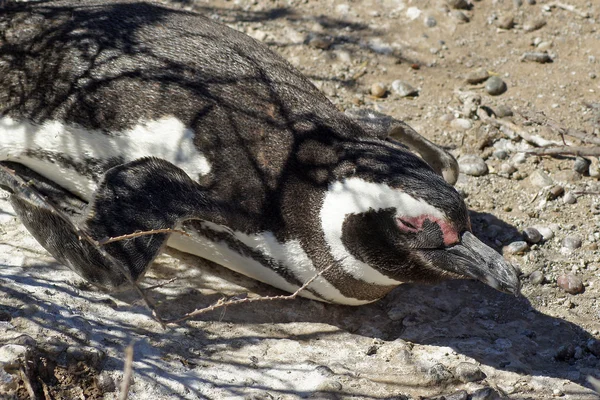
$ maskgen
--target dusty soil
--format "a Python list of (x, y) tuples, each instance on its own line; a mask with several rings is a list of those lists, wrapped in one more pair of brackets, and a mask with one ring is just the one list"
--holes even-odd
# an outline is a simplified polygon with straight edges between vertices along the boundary
[[(125, 346), (134, 343), (134, 373), (129, 399), (226, 399), (362, 398), (531, 399), (598, 399), (586, 379), (600, 376), (600, 252), (600, 189), (595, 158), (588, 174), (575, 172), (573, 156), (541, 157), (518, 153), (534, 146), (470, 114), (460, 102), (461, 92), (469, 91), (481, 96), (481, 104), (497, 112), (505, 105), (515, 110), (515, 116), (502, 118), (528, 133), (562, 143), (562, 138), (548, 125), (535, 125), (518, 113), (545, 113), (557, 126), (600, 135), (600, 4), (589, 0), (564, 0), (574, 10), (550, 6), (555, 2), (484, 0), (471, 3), (467, 10), (457, 11), (442, 0), (249, 1), (187, 1), (174, 4), (201, 12), (263, 41), (295, 65), (343, 109), (362, 107), (377, 110), (408, 122), (422, 134), (450, 149), (458, 157), (473, 153), (487, 162), (488, 172), (476, 177), (462, 174), (456, 187), (465, 194), (476, 233), (523, 270), (523, 296), (518, 298), (499, 293), (473, 281), (453, 281), (434, 286), (404, 285), (376, 304), (357, 308), (329, 305), (303, 299), (250, 304), (219, 310), (163, 331), (134, 293), (103, 294), (51, 259), (19, 223), (5, 198), (0, 201), (0, 343), (15, 345), (1, 348), (0, 395), (9, 398), (116, 398), (122, 377)], [(174, 317), (227, 296), (259, 296), (280, 292), (193, 257), (172, 250), (157, 261), (144, 284), (153, 285), (177, 278), (149, 294), (165, 317)], [(497, 96), (488, 95), (483, 83), (467, 84), (466, 75), (481, 67), (506, 82), (507, 92)], [(525, 228), (534, 226), (551, 229), (554, 236), (511, 255)], [(556, 284), (559, 276), (568, 272), (583, 282), (583, 293), (570, 294)], [(418, 89), (418, 96), (402, 97), (390, 85), (399, 79)], [(553, 62), (543, 63), (522, 61), (523, 52), (546, 51)], [(388, 91), (382, 98), (370, 95), (371, 87), (378, 82)], [(564, 137), (571, 146), (581, 144), (574, 137)], [(505, 22), (512, 16), (515, 26), (504, 30)], [(582, 247), (569, 244), (581, 238)]]

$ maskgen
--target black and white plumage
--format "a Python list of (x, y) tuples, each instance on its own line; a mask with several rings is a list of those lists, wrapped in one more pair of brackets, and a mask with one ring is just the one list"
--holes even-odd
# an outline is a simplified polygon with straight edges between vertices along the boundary
[[(150, 3), (86, 0), (61, 2), (9, 3), (0, 16), (0, 161), (72, 217), (73, 222), (97, 239), (147, 230), (179, 227), (192, 236), (157, 234), (107, 244), (104, 249), (127, 269), (134, 280), (139, 280), (167, 241), (170, 246), (200, 256), (287, 291), (293, 291), (320, 271), (329, 268), (307, 288), (303, 295), (325, 301), (355, 305), (376, 301), (402, 282), (433, 282), (441, 279), (467, 277), (478, 279), (500, 290), (519, 293), (519, 281), (514, 267), (471, 234), (467, 208), (457, 192), (423, 160), (453, 183), (456, 178), (455, 159), (398, 121), (369, 113), (350, 116), (340, 112), (305, 77), (263, 45), (238, 32), (200, 16)], [(95, 284), (114, 290), (129, 280), (90, 245), (80, 240), (65, 222), (15, 189), (10, 176), (0, 169), (0, 186), (12, 192), (11, 201), (26, 227), (53, 256)], [(403, 143), (423, 156), (422, 160), (387, 135), (400, 132)]]

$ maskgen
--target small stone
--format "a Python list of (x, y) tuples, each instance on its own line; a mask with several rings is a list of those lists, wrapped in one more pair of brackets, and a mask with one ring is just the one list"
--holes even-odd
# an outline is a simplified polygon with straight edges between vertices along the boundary
[(507, 254), (523, 254), (529, 249), (529, 245), (524, 241), (515, 241), (504, 247), (504, 253)]
[(14, 344), (6, 344), (0, 348), (0, 365), (2, 365), (5, 370), (19, 369), (25, 361), (29, 356), (29, 350), (26, 346)]
[(424, 25), (427, 27), (431, 28), (436, 26), (437, 24), (437, 23), (436, 19), (432, 16), (426, 16), (424, 20)]
[(479, 381), (487, 377), (486, 376), (477, 365), (467, 362), (461, 362), (456, 366), (454, 375), (463, 383), (474, 382)]
[(567, 361), (573, 359), (575, 354), (575, 346), (571, 344), (567, 345), (563, 345), (559, 347), (554, 357), (558, 361)]
[(83, 361), (91, 366), (95, 367), (99, 367), (104, 360), (106, 355), (103, 351), (94, 347), (84, 346), (69, 346), (66, 351), (67, 353), (67, 359), (75, 362), (79, 361)]
[(308, 43), (308, 45), (314, 48), (325, 50), (329, 49), (332, 44), (332, 40), (328, 38), (321, 35), (315, 35), (311, 37), (310, 36)]
[(591, 165), (591, 161), (585, 158), (581, 157), (577, 157), (574, 162), (573, 166), (573, 170), (580, 174), (585, 176), (590, 174), (589, 173), (589, 166)]
[(442, 363), (437, 363), (427, 370), (427, 374), (431, 379), (431, 383), (435, 385), (439, 385), (440, 384), (448, 381), (452, 378), (452, 374)]
[(563, 200), (563, 202), (566, 204), (575, 204), (577, 201), (577, 197), (572, 193), (574, 192), (568, 192), (564, 195)]
[(467, 9), (469, 8), (469, 4), (467, 0), (447, 0), (447, 2), (448, 6), (454, 9)]
[(565, 237), (562, 242), (562, 247), (563, 247), (569, 250), (574, 250), (580, 248), (582, 245), (582, 239), (578, 236), (574, 235), (570, 235)]
[(470, 84), (478, 84), (483, 82), (487, 80), (490, 76), (488, 71), (484, 68), (479, 68), (477, 69), (472, 71), (467, 74), (466, 78), (466, 82)]
[(500, 160), (504, 160), (508, 158), (509, 155), (507, 151), (502, 149), (498, 149), (493, 152), (493, 156), (498, 159)]
[(452, 10), (451, 13), (452, 17), (453, 17), (459, 22), (464, 23), (468, 23), (470, 20), (468, 16), (466, 14), (459, 10)]
[(542, 235), (542, 239), (545, 241), (547, 241), (553, 238), (554, 236), (554, 232), (550, 227), (542, 226), (537, 226), (536, 228), (540, 233)]
[(459, 391), (454, 393), (450, 395), (444, 396), (446, 400), (467, 400), (468, 398), (468, 394), (465, 390), (461, 390)]
[(500, 166), (500, 172), (504, 174), (509, 175), (517, 171), (516, 166), (515, 168), (512, 164), (506, 163), (502, 163)]
[(499, 394), (494, 390), (492, 388), (486, 387), (488, 388), (484, 388), (477, 390), (471, 394), (471, 400), (496, 400), (500, 398)]
[(496, 96), (504, 93), (507, 89), (507, 85), (502, 79), (497, 76), (492, 76), (486, 81), (485, 85), (485, 89), (488, 94)]
[(535, 18), (525, 22), (523, 25), (523, 30), (526, 32), (532, 32), (540, 29), (546, 25), (546, 21), (544, 19), (540, 18)]
[(515, 25), (513, 16), (509, 15), (506, 15), (499, 18), (498, 19), (496, 24), (499, 28), (503, 29), (508, 30), (512, 29)]
[(114, 380), (105, 370), (95, 377), (96, 384), (102, 393), (110, 393), (116, 391), (116, 385)]
[(560, 185), (554, 185), (549, 189), (548, 193), (548, 197), (547, 195), (548, 200), (552, 200), (556, 199), (564, 194), (564, 189), (565, 188)]
[(544, 283), (545, 282), (545, 278), (544, 274), (540, 271), (536, 270), (529, 275), (529, 281), (534, 285), (539, 285)]
[(564, 169), (566, 170), (561, 170), (557, 171), (553, 174), (554, 180), (557, 181), (567, 183), (572, 183), (581, 180), (581, 174), (571, 169)]
[(523, 153), (515, 153), (511, 159), (511, 163), (516, 165), (525, 163), (527, 159), (527, 155)]
[(525, 52), (521, 57), (522, 62), (523, 61), (530, 62), (545, 63), (549, 63), (553, 61), (549, 54), (545, 52)]
[(457, 130), (464, 130), (464, 131), (468, 130), (472, 128), (473, 124), (470, 119), (461, 118), (457, 118), (453, 120), (452, 120), (450, 124), (451, 127)]
[(405, 97), (414, 96), (418, 95), (418, 90), (409, 84), (403, 81), (399, 80), (396, 80), (392, 82), (392, 90), (396, 93), (401, 97)]
[(542, 236), (540, 232), (536, 229), (532, 227), (528, 227), (523, 230), (523, 235), (525, 239), (528, 243), (533, 244), (539, 243), (542, 239)]
[(577, 276), (573, 274), (569, 273), (567, 274), (563, 274), (557, 278), (557, 282), (558, 286), (566, 292), (570, 294), (579, 294), (583, 292), (584, 288), (583, 281)]
[(380, 98), (384, 97), (387, 92), (387, 89), (385, 85), (381, 83), (375, 83), (371, 86), (370, 91), (371, 95), (375, 97)]
[(540, 170), (534, 170), (529, 177), (529, 181), (534, 187), (541, 188), (547, 187), (552, 185), (553, 184), (553, 180), (544, 172)]
[(600, 358), (600, 340), (591, 339), (586, 343), (586, 347), (590, 353), (599, 358)]
[(318, 392), (337, 392), (341, 391), (343, 387), (342, 384), (338, 381), (334, 379), (327, 379), (317, 385), (316, 390)]
[(500, 105), (494, 109), (494, 114), (495, 112), (496, 117), (501, 118), (509, 117), (514, 115), (514, 114), (511, 108), (505, 105)]
[(461, 172), (467, 175), (476, 176), (482, 176), (488, 174), (488, 169), (487, 165), (484, 160), (480, 157), (476, 155), (471, 154), (462, 156), (459, 160), (459, 168)]
[(558, 397), (562, 396), (565, 394), (559, 389), (554, 389), (553, 392), (553, 396)]

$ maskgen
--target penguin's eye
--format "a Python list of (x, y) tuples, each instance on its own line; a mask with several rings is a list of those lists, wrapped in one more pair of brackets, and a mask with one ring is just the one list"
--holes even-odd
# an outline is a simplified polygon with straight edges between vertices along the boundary
[(401, 231), (413, 232), (417, 232), (420, 230), (420, 226), (417, 223), (417, 221), (409, 221), (408, 219), (404, 218), (396, 218), (397, 224)]

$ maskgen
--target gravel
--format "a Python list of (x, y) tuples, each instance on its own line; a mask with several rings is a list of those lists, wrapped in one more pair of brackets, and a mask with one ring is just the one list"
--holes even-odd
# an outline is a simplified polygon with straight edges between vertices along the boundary
[(497, 76), (492, 76), (486, 81), (485, 85), (485, 89), (488, 94), (496, 96), (505, 93), (507, 90), (507, 85), (502, 79)]

